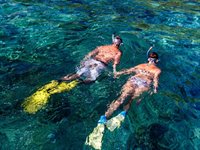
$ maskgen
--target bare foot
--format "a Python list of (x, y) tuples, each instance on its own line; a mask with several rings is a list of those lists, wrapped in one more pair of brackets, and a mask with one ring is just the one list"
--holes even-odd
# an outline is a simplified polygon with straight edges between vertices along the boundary
[(71, 74), (67, 75), (61, 78), (61, 80), (67, 81), (79, 78), (80, 76), (77, 74)]
[(62, 76), (61, 80), (70, 80), (70, 75), (68, 75), (63, 77)]

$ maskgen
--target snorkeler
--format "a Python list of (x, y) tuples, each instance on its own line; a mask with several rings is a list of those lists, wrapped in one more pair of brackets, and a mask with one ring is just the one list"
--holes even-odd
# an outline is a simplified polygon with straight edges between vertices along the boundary
[[(102, 46), (98, 47), (87, 55), (85, 57), (80, 66), (75, 74), (65, 76), (59, 80), (54, 80), (38, 89), (37, 91), (30, 96), (25, 99), (21, 106), (23, 107), (24, 111), (31, 114), (35, 114), (36, 112), (42, 108), (47, 104), (49, 99), (53, 94), (65, 92), (69, 91), (75, 87), (80, 83), (86, 83), (91, 82), (96, 80), (106, 68), (109, 62), (113, 62), (113, 73), (117, 72), (116, 71), (116, 65), (120, 63), (119, 62), (121, 57), (121, 53), (122, 53), (119, 49), (119, 48), (122, 43), (122, 39), (118, 36), (116, 36), (112, 35), (112, 40), (113, 44), (111, 45)], [(66, 82), (64, 81), (69, 81), (71, 82)]]
[[(121, 92), (121, 94), (116, 100), (111, 103), (108, 109), (105, 113), (106, 114), (101, 116), (99, 121), (97, 122), (100, 124), (106, 124), (109, 129), (108, 125), (109, 120), (107, 121), (108, 118), (112, 115), (114, 111), (118, 109), (118, 107), (122, 104), (124, 104), (123, 110), (118, 116), (125, 118), (125, 116), (133, 100), (138, 97), (144, 92), (149, 91), (151, 88), (151, 84), (153, 84), (153, 92), (157, 94), (158, 84), (158, 79), (161, 72), (161, 70), (157, 67), (158, 59), (158, 54), (154, 52), (153, 52), (149, 54), (149, 50), (150, 51), (152, 47), (148, 50), (147, 56), (148, 54), (148, 63), (141, 64), (129, 69), (127, 69), (117, 72), (115, 72), (115, 77), (119, 77), (121, 75), (126, 74), (130, 74), (135, 73), (135, 75), (130, 77), (127, 82), (123, 85)], [(141, 100), (140, 98), (137, 102), (139, 104)], [(126, 104), (125, 102), (126, 98), (128, 100)]]
[(85, 82), (91, 82), (96, 80), (101, 74), (105, 69), (108, 64), (108, 63), (113, 62), (113, 73), (116, 73), (116, 67), (119, 63), (122, 53), (119, 49), (119, 48), (122, 43), (123, 45), (122, 40), (119, 36), (116, 36), (112, 35), (112, 44), (110, 45), (100, 46), (95, 49), (86, 55), (82, 62), (81, 61), (80, 65), (77, 69), (76, 73), (74, 74), (67, 75), (62, 78), (61, 79), (65, 81), (77, 79), (81, 79)]
[[(115, 72), (114, 76), (119, 77), (120, 75), (127, 74), (135, 73), (135, 75), (131, 76), (128, 80), (123, 86), (121, 91), (121, 95), (116, 100), (111, 103), (108, 109), (105, 113), (105, 115), (102, 115), (99, 120), (97, 125), (92, 132), (87, 136), (85, 144), (91, 146), (96, 149), (101, 149), (103, 136), (105, 128), (105, 125), (110, 131), (114, 131), (115, 129), (120, 127), (122, 122), (123, 122), (128, 111), (134, 99), (138, 98), (143, 92), (150, 91), (151, 87), (151, 84), (153, 84), (154, 90), (153, 88), (154, 93), (157, 93), (158, 85), (158, 79), (161, 72), (161, 70), (156, 66), (158, 62), (158, 54), (154, 52), (153, 52), (149, 54), (149, 52), (152, 48), (151, 46), (147, 53), (148, 59), (148, 63), (138, 65), (132, 68), (123, 70), (118, 72)], [(113, 113), (122, 104), (124, 104), (124, 110), (116, 116), (111, 118), (112, 119), (107, 120)], [(139, 104), (141, 100), (140, 98), (137, 102)]]

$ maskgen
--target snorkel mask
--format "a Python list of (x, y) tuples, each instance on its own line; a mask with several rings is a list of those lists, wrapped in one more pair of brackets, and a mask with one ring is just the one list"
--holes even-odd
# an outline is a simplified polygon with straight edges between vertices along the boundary
[(122, 39), (118, 36), (115, 36), (113, 33), (112, 36), (112, 40), (113, 44), (116, 44), (117, 46), (121, 46), (123, 43)]
[(147, 58), (149, 62), (159, 63), (157, 62), (161, 61), (157, 58), (159, 58), (157, 53), (155, 52), (151, 52), (150, 54), (150, 52), (154, 46), (152, 46), (148, 49), (147, 54)]

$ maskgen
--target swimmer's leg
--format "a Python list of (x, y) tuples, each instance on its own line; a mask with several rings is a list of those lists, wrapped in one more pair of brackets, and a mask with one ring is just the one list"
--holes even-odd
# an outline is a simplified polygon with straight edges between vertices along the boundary
[(136, 97), (138, 97), (137, 89), (134, 89), (136, 90), (129, 95), (130, 96), (128, 101), (127, 102), (124, 106), (123, 109), (125, 109), (116, 116), (112, 118), (106, 122), (106, 126), (110, 131), (114, 131), (115, 129), (120, 127), (122, 122), (123, 122), (130, 107), (133, 101)]
[(109, 118), (115, 110), (117, 110), (118, 107), (123, 103), (127, 96), (130, 96), (126, 93), (122, 93), (119, 98), (111, 103), (108, 109), (105, 113), (105, 115), (102, 115), (99, 120), (98, 123), (102, 124), (106, 124), (107, 120), (107, 118)]
[(132, 101), (132, 97), (130, 97), (130, 101), (129, 99), (128, 104), (127, 103), (125, 108), (124, 106), (124, 110), (117, 115), (118, 116), (113, 117), (106, 122), (106, 126), (111, 132), (115, 130), (115, 129), (120, 127), (122, 122), (123, 122), (126, 116), (127, 112), (130, 107)]
[(96, 81), (94, 80), (86, 79), (88, 80), (82, 80), (82, 82), (86, 84), (91, 83)]
[(132, 103), (132, 101), (137, 97), (134, 96), (130, 97), (129, 101), (127, 102), (128, 103), (123, 106), (123, 109), (126, 113), (128, 111)]
[(126, 88), (127, 87), (123, 88), (122, 93), (119, 98), (111, 103), (108, 109), (105, 113), (106, 118), (110, 117), (115, 110), (117, 110), (120, 105), (123, 104), (127, 97), (131, 95), (132, 93), (133, 91), (134, 93), (134, 89)]
[(80, 75), (75, 73), (76, 74), (70, 74), (65, 76), (61, 78), (61, 80), (66, 81), (74, 80), (75, 79), (79, 79), (80, 77)]
[[(131, 105), (133, 100), (138, 97), (144, 92), (149, 90), (149, 88), (143, 88), (137, 87), (139, 88), (136, 88), (134, 93), (132, 95), (128, 102), (123, 108), (125, 111), (128, 111)], [(139, 98), (139, 100), (135, 103), (138, 105), (141, 103), (142, 99), (143, 98)]]
[(93, 78), (92, 78), (88, 75), (89, 76), (85, 79), (81, 79), (81, 75), (79, 74), (78, 74), (74, 73), (76, 74), (71, 74), (67, 75), (60, 79), (62, 81), (69, 81), (77, 79), (80, 79), (82, 82), (87, 84), (88, 83), (94, 82), (97, 80)]
[(125, 99), (126, 99), (127, 95), (121, 95), (119, 98), (111, 103), (108, 109), (105, 113), (106, 118), (110, 117), (113, 113), (114, 111), (118, 109), (118, 107), (122, 104)]

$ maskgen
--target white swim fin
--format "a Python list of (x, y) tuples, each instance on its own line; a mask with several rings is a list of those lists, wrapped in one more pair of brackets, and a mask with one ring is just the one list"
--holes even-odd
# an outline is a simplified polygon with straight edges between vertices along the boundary
[(89, 136), (87, 136), (85, 144), (90, 146), (94, 148), (95, 149), (100, 150), (102, 145), (102, 141), (103, 135), (105, 129), (105, 125), (103, 124), (98, 124), (97, 127), (95, 127), (92, 133), (91, 132)]
[(115, 130), (115, 129), (120, 127), (122, 122), (124, 121), (125, 116), (121, 114), (118, 114), (118, 115), (110, 119), (106, 122), (106, 126), (111, 132)]

